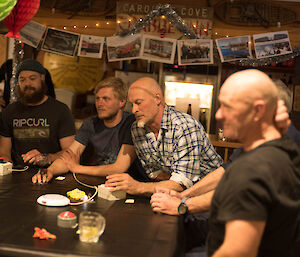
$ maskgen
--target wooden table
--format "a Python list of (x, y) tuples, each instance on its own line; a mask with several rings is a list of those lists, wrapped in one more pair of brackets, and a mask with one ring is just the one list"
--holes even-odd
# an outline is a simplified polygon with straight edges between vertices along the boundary
[[(20, 256), (24, 257), (41, 256), (75, 256), (79, 257), (86, 256), (125, 257), (152, 257), (157, 256), (172, 257), (180, 253), (177, 247), (182, 244), (178, 242), (179, 234), (178, 217), (153, 213), (149, 203), (149, 198), (128, 196), (135, 199), (135, 204), (125, 204), (125, 200), (109, 201), (96, 197), (96, 201), (78, 206), (50, 207), (39, 205), (36, 201), (41, 194), (56, 193), (64, 195), (69, 191), (78, 188), (92, 194), (94, 190), (82, 186), (76, 182), (70, 173), (66, 175), (66, 179), (62, 181), (54, 180), (45, 185), (31, 184), (31, 177), (35, 171), (26, 171), (21, 173), (16, 172), (10, 175), (0, 176), (0, 220), (1, 224), (0, 235), (0, 256)], [(76, 229), (57, 227), (57, 215), (64, 211), (70, 211), (78, 215), (84, 210), (97, 211), (106, 218), (106, 228), (98, 243), (82, 243), (76, 233)], [(32, 238), (36, 226), (47, 230), (57, 236), (57, 240), (41, 240)], [(78, 179), (94, 186), (104, 182), (102, 178), (78, 175)]]
[(215, 148), (219, 147), (224, 148), (224, 162), (227, 162), (228, 158), (228, 152), (230, 148), (233, 149), (239, 148), (243, 145), (241, 143), (229, 141), (223, 141), (218, 139), (217, 135), (213, 134), (209, 134), (209, 138), (212, 144)]

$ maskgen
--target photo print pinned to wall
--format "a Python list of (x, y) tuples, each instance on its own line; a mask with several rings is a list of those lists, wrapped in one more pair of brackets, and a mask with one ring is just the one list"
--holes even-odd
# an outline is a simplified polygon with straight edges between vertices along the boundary
[(280, 31), (278, 32), (274, 32), (261, 34), (257, 34), (253, 35), (254, 46), (256, 57), (257, 59), (264, 58), (292, 53), (292, 49), (289, 38), (288, 31)]
[(80, 41), (78, 49), (78, 56), (87, 57), (98, 58), (102, 58), (103, 49), (104, 39), (106, 38), (102, 37), (95, 36), (89, 35), (81, 35), (80, 37)]
[(122, 37), (118, 36), (108, 37), (106, 39), (107, 47), (107, 51), (108, 61), (111, 62), (113, 61), (128, 60), (136, 59), (141, 57), (141, 34), (130, 35), (132, 36)]
[(222, 62), (225, 62), (239, 60), (247, 58), (252, 58), (251, 50), (250, 45), (250, 36), (248, 35), (246, 36), (227, 38), (216, 39), (216, 42), (219, 54)]
[(175, 53), (176, 49), (176, 44), (177, 40), (176, 39), (166, 38), (162, 38), (149, 35), (145, 35), (143, 36), (142, 47), (142, 58), (145, 59), (158, 62), (173, 64), (174, 62)]
[(178, 64), (181, 65), (196, 65), (213, 64), (213, 41), (210, 39), (193, 39), (189, 40), (179, 40), (177, 41), (178, 51)]
[(40, 45), (39, 44), (41, 41), (46, 30), (46, 26), (43, 25), (33, 21), (29, 21), (20, 31), (19, 33), (21, 37), (21, 41), (24, 43), (33, 47), (36, 48)]
[(75, 56), (80, 34), (68, 32), (61, 30), (54, 29), (50, 28), (48, 28), (46, 32), (46, 35), (42, 45), (42, 50), (58, 54), (69, 56)]

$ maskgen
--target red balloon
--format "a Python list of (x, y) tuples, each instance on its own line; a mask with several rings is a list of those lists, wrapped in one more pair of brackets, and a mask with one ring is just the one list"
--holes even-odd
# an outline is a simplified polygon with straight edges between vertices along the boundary
[(9, 30), (9, 32), (4, 36), (9, 37), (21, 38), (19, 34), (19, 32), (34, 16), (38, 10), (40, 5), (40, 0), (18, 0), (12, 11), (9, 16), (6, 17), (3, 21), (3, 22)]

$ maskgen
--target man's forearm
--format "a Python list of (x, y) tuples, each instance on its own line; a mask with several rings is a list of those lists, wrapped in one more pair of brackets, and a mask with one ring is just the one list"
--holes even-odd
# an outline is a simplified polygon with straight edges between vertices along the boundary
[(58, 159), (52, 163), (48, 168), (48, 172), (49, 170), (54, 176), (56, 175), (63, 174), (68, 172), (68, 169), (66, 165), (63, 160), (59, 159)]
[(113, 174), (122, 173), (126, 172), (128, 169), (124, 167), (116, 165), (117, 164), (110, 164), (106, 165), (90, 166), (78, 165), (78, 168), (73, 172), (77, 173), (89, 175), (98, 176), (105, 176)]
[(182, 186), (180, 186), (177, 182), (170, 180), (165, 180), (167, 181), (153, 182), (140, 182), (139, 191), (140, 194), (148, 195), (154, 193), (156, 187), (161, 187), (171, 189), (169, 190), (181, 191), (183, 190)]
[(198, 196), (205, 193), (210, 192), (210, 191), (215, 189), (218, 183), (222, 177), (225, 171), (223, 167), (220, 166), (220, 167), (215, 170), (207, 175), (202, 179), (191, 187), (187, 189), (181, 193), (182, 197), (185, 197), (190, 196), (188, 197)]
[(49, 153), (47, 154), (49, 159), (50, 163), (52, 163), (60, 158), (65, 150), (61, 150), (61, 151), (54, 153)]
[(207, 193), (200, 195), (201, 196), (192, 197), (186, 200), (186, 204), (188, 207), (188, 211), (191, 213), (197, 213), (202, 212), (209, 211), (211, 205), (211, 201), (214, 193), (214, 190)]

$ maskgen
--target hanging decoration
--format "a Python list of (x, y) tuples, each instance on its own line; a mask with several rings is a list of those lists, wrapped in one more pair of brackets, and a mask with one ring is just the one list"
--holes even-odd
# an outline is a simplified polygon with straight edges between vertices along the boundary
[(0, 0), (0, 21), (7, 17), (8, 16), (15, 5), (17, 1), (18, 0)]
[[(185, 25), (182, 19), (170, 5), (166, 4), (167, 5), (159, 5), (152, 11), (147, 15), (139, 20), (140, 21), (133, 25), (132, 29), (128, 30), (124, 30), (116, 34), (123, 37), (133, 35), (139, 32), (144, 28), (149, 25), (149, 24), (154, 17), (164, 15), (173, 25), (189, 39), (195, 39), (199, 38), (193, 31), (192, 29)], [(244, 59), (236, 61), (230, 63), (237, 65), (257, 67), (258, 66), (262, 66), (281, 63), (288, 60), (300, 55), (300, 46), (298, 46), (293, 48), (293, 53), (289, 54), (271, 57), (259, 59), (251, 58)], [(216, 46), (214, 44), (214, 56), (217, 62), (220, 62), (220, 57), (217, 50)], [(164, 34), (162, 32), (161, 37), (164, 37)]]
[[(159, 5), (152, 11), (147, 15), (141, 18), (138, 22), (133, 25), (132, 29), (128, 30), (124, 30), (116, 34), (123, 37), (133, 35), (139, 32), (144, 28), (149, 25), (150, 21), (157, 16), (164, 16), (181, 32), (189, 39), (196, 39), (200, 38), (194, 33), (194, 31), (185, 24), (182, 19), (170, 5), (166, 4), (167, 5)], [(258, 66), (263, 66), (276, 64), (281, 63), (294, 58), (300, 55), (300, 45), (294, 47), (292, 53), (278, 56), (264, 58), (258, 59), (254, 58), (250, 58), (229, 62), (236, 65), (257, 67)], [(32, 5), (28, 4), (30, 2), (31, 4), (35, 3), (36, 12), (40, 2), (39, 0), (19, 0), (15, 8), (17, 8), (18, 4), (22, 2), (27, 3), (27, 8)], [(214, 44), (214, 50), (213, 55), (216, 62), (220, 62), (220, 57), (216, 45)], [(161, 32), (161, 38), (164, 38), (165, 34), (163, 30)], [(7, 16), (5, 20), (9, 20)], [(33, 13), (31, 17), (35, 16)], [(98, 27), (98, 24), (95, 25)]]
[(34, 16), (38, 10), (40, 4), (40, 0), (18, 0), (16, 5), (14, 7), (10, 14), (3, 20), (3, 22), (10, 31), (4, 36), (8, 37), (21, 38), (19, 34), (19, 32)]
[(12, 77), (10, 83), (10, 102), (15, 102), (17, 99), (15, 91), (15, 89), (17, 82), (17, 78), (15, 77), (17, 65), (21, 63), (22, 59), (23, 59), (24, 51), (23, 47), (24, 45), (20, 40), (16, 39), (14, 39), (14, 49), (12, 69)]
[(152, 11), (149, 14), (142, 18), (140, 18), (139, 22), (138, 22), (134, 24), (132, 29), (124, 30), (116, 34), (122, 37), (123, 37), (135, 34), (142, 30), (144, 28), (157, 16), (164, 16), (181, 32), (188, 38), (191, 39), (195, 39), (199, 38), (194, 32), (193, 30), (185, 25), (184, 24), (183, 20), (169, 4), (164, 4), (166, 5), (159, 5)]
[(297, 46), (293, 48), (293, 53), (277, 56), (259, 59), (249, 58), (241, 60), (232, 63), (235, 64), (245, 66), (251, 66), (253, 67), (270, 65), (274, 64), (278, 64), (289, 60), (298, 56), (300, 56), (300, 46)]

